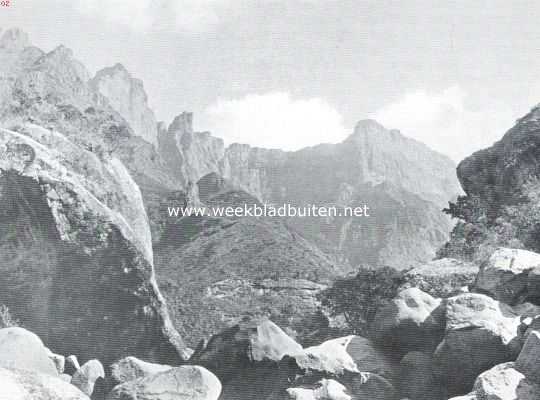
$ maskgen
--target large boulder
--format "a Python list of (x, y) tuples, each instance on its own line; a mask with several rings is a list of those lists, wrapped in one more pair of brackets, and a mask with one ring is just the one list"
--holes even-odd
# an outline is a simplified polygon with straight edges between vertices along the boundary
[(379, 375), (390, 381), (394, 381), (398, 377), (399, 371), (399, 361), (394, 359), (380, 349), (375, 346), (373, 342), (360, 336), (348, 336), (329, 340), (317, 346), (306, 348), (303, 353), (295, 357), (297, 365), (304, 371), (311, 373), (318, 371), (323, 373), (337, 376), (354, 373), (366, 372)]
[(293, 356), (302, 353), (302, 346), (296, 342), (271, 321), (263, 318), (263, 319), (246, 320), (212, 337), (206, 346), (200, 346), (190, 359), (190, 363), (201, 365), (213, 371), (224, 383), (241, 369), (250, 367), (253, 363), (265, 361), (277, 363), (286, 355)]
[(416, 287), (429, 294), (435, 297), (439, 297), (446, 298), (457, 294), (464, 289), (473, 285), (479, 270), (478, 265), (464, 261), (451, 258), (442, 258), (416, 267), (408, 271), (404, 275), (405, 282), (401, 287), (402, 290), (412, 287)]
[(0, 329), (0, 367), (33, 371), (57, 377), (58, 373), (56, 366), (49, 356), (49, 352), (37, 335), (25, 329), (17, 327)]
[(441, 383), (435, 372), (435, 367), (432, 356), (424, 353), (415, 351), (406, 354), (402, 359), (400, 365), (400, 370), (399, 389), (401, 396), (416, 400), (440, 400), (445, 398)]
[(218, 378), (209, 371), (202, 367), (196, 366), (180, 366), (155, 374), (124, 383), (115, 387), (107, 396), (107, 400), (161, 400), (165, 399), (170, 400), (217, 400), (221, 393), (221, 384)]
[(34, 125), (17, 126), (17, 132), (0, 129), (0, 262), (3, 278), (0, 284), (0, 303), (7, 304), (22, 324), (38, 334), (54, 352), (65, 354), (77, 354), (83, 359), (98, 358), (108, 364), (127, 354), (161, 362), (180, 362), (185, 356), (183, 342), (171, 323), (162, 297), (155, 282), (150, 231), (140, 192), (121, 162), (114, 158), (88, 151), (70, 141), (62, 134)]
[(90, 398), (73, 386), (58, 377), (54, 377), (48, 374), (43, 374), (36, 372), (21, 370), (13, 370), (4, 368), (0, 368), (0, 400), (71, 400), (90, 400)]
[(371, 334), (375, 341), (382, 346), (390, 347), (403, 354), (411, 351), (420, 350), (430, 351), (435, 348), (442, 338), (444, 331), (444, 308), (441, 303), (441, 299), (435, 298), (417, 288), (409, 288), (398, 293), (397, 297), (389, 304), (381, 309), (376, 315), (371, 327)]
[(520, 328), (521, 324), (520, 318), (511, 307), (482, 294), (467, 293), (450, 298), (446, 302), (446, 330), (444, 338), (437, 348), (435, 354), (436, 369), (447, 386), (451, 395), (467, 393), (471, 388), (475, 378), (482, 372), (498, 364), (515, 360), (521, 348)]
[[(498, 248), (491, 256), (481, 267), (475, 285), (475, 290), (479, 292), (487, 294), (496, 299), (511, 305), (516, 304), (534, 296), (528, 292), (529, 273), (540, 266), (540, 254), (529, 251), (518, 249)], [(532, 283), (532, 290), (534, 290), (534, 283)], [(533, 276), (531, 280), (535, 280)]]
[(152, 375), (169, 370), (172, 366), (146, 362), (131, 356), (122, 359), (114, 363), (111, 367), (111, 376), (114, 383), (116, 385)]

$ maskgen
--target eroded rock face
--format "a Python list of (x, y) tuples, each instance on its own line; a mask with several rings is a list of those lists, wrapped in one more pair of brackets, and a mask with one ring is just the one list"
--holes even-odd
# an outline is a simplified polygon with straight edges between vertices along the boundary
[(221, 393), (221, 384), (217, 377), (203, 367), (195, 366), (181, 366), (165, 371), (119, 385), (112, 390), (107, 397), (107, 400), (160, 400), (164, 399), (173, 400), (217, 400)]
[(36, 372), (20, 370), (12, 370), (4, 368), (0, 368), (0, 400), (25, 400), (36, 399), (59, 400), (89, 400), (91, 399), (76, 388), (76, 387), (66, 382), (59, 377), (54, 377), (50, 375)]
[(377, 343), (383, 346), (393, 347), (397, 351), (403, 353), (416, 350), (425, 350), (429, 351), (435, 348), (442, 338), (444, 330), (444, 307), (441, 303), (441, 299), (435, 298), (417, 288), (411, 288), (399, 292), (396, 298), (388, 305), (382, 308), (377, 314), (371, 326), (371, 334)]
[(435, 365), (440, 376), (447, 386), (451, 395), (467, 393), (471, 388), (475, 378), (482, 372), (498, 364), (515, 360), (521, 349), (520, 330), (520, 318), (511, 307), (481, 294), (468, 293), (449, 298), (446, 303), (446, 332), (443, 340), (437, 348), (435, 354)]
[(101, 159), (71, 142), (61, 134), (33, 125), (27, 125), (18, 133), (7, 130), (0, 130), (0, 185), (2, 198), (0, 240), (2, 259), (1, 303), (7, 304), (24, 325), (36, 332), (53, 351), (63, 354), (78, 354), (83, 360), (97, 357), (108, 364), (126, 354), (131, 354), (162, 362), (178, 362), (182, 357), (183, 343), (170, 322), (162, 297), (155, 283), (150, 233), (139, 190), (121, 163), (115, 159)]
[[(529, 296), (529, 275), (534, 273), (535, 268), (540, 268), (540, 254), (529, 251), (517, 249), (498, 248), (491, 256), (481, 267), (475, 285), (475, 290), (485, 293), (498, 300), (512, 305), (521, 302), (530, 297), (535, 299), (536, 295), (532, 292)], [(532, 284), (530, 288), (534, 293), (534, 277), (531, 277)]]

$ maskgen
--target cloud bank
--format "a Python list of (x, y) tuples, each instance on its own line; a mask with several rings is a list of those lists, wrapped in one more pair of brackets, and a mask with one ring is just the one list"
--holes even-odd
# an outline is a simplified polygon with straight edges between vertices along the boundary
[(343, 119), (340, 113), (323, 99), (319, 98), (296, 99), (286, 92), (272, 92), (263, 94), (251, 94), (239, 99), (231, 99), (219, 100), (205, 110), (202, 116), (201, 127), (224, 139), (227, 144), (234, 143), (243, 143), (261, 147), (294, 150), (321, 143), (335, 143), (344, 139), (350, 132), (343, 126)]
[(389, 128), (399, 129), (404, 135), (414, 138), (424, 143), (433, 149), (449, 156), (457, 162), (477, 150), (490, 146), (501, 137), (503, 133), (513, 125), (515, 119), (511, 111), (493, 102), (485, 104), (479, 109), (472, 109), (467, 106), (467, 93), (458, 86), (453, 86), (436, 93), (430, 93), (420, 90), (407, 93), (395, 102), (383, 107), (371, 116), (382, 124)]

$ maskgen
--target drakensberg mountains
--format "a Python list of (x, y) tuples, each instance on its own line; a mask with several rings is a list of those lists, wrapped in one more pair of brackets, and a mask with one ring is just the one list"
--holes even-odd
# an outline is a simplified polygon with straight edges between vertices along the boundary
[[(120, 65), (102, 69), (93, 78), (68, 48), (61, 46), (47, 53), (31, 45), (26, 35), (17, 29), (4, 32), (0, 43), (1, 73), (0, 123), (12, 132), (28, 136), (30, 132), (57, 132), (107, 164), (118, 157), (140, 188), (151, 226), (157, 280), (172, 309), (175, 324), (192, 344), (204, 333), (209, 334), (246, 314), (268, 314), (280, 309), (284, 293), (302, 301), (308, 311), (314, 308), (314, 295), (322, 287), (361, 264), (387, 264), (401, 269), (432, 259), (437, 249), (447, 240), (452, 224), (439, 210), (460, 192), (453, 165), (449, 159), (394, 130), (387, 130), (374, 121), (361, 121), (351, 136), (341, 143), (317, 145), (294, 152), (256, 148), (240, 144), (224, 145), (223, 141), (206, 132), (194, 132), (191, 113), (181, 113), (169, 126), (156, 122), (142, 84)], [(171, 220), (164, 211), (170, 203), (201, 202), (197, 182), (210, 175), (225, 179), (228, 188), (214, 202), (232, 198), (298, 205), (313, 204), (342, 207), (368, 203), (372, 211), (371, 218), (293, 218), (286, 220), (245, 219), (229, 221), (211, 218)], [(226, 317), (218, 321), (209, 318), (187, 324), (195, 311), (187, 306), (200, 301)], [(226, 287), (231, 303), (216, 300), (221, 287)], [(294, 331), (301, 324), (291, 320), (289, 327)], [(227, 304), (245, 304), (240, 310)], [(29, 273), (25, 266), (21, 264), (21, 274)], [(19, 242), (13, 254), (23, 250)], [(203, 286), (191, 285), (189, 281), (196, 281)]]

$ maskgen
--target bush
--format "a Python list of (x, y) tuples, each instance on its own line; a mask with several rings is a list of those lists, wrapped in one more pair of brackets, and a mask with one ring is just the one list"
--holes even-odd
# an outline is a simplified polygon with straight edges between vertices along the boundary
[(337, 280), (333, 286), (321, 292), (320, 299), (322, 306), (328, 309), (332, 316), (343, 316), (352, 334), (366, 335), (377, 311), (396, 296), (400, 286), (405, 283), (404, 273), (387, 266), (383, 267), (361, 267), (356, 276)]
[(0, 329), (3, 328), (14, 327), (19, 326), (19, 321), (16, 320), (12, 317), (10, 312), (7, 306), (3, 305), (0, 305)]

